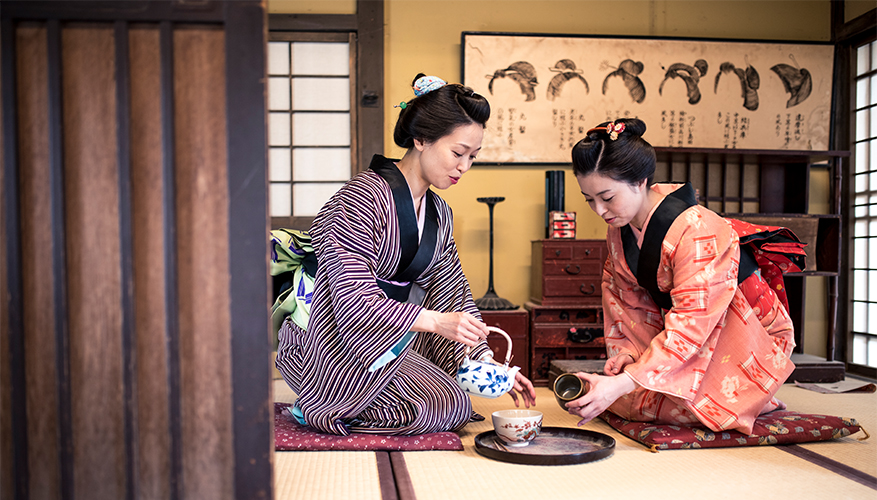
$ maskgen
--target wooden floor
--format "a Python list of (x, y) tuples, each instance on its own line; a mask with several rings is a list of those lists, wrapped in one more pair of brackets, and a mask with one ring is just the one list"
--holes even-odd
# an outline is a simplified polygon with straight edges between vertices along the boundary
[[(553, 500), (585, 498), (714, 499), (877, 499), (877, 436), (860, 442), (863, 433), (833, 441), (789, 447), (775, 446), (648, 452), (646, 448), (600, 421), (587, 423), (583, 428), (606, 434), (616, 439), (615, 455), (595, 463), (563, 466), (535, 466), (511, 464), (487, 459), (474, 451), (474, 436), (491, 428), (489, 416), (485, 422), (472, 423), (460, 432), (464, 451), (394, 452), (275, 452), (275, 499), (284, 500), (303, 498), (314, 499), (489, 499), (515, 500), (549, 498)], [(877, 393), (822, 394), (786, 384), (778, 394), (791, 410), (856, 418), (867, 432), (877, 432)], [(575, 426), (578, 419), (561, 410), (546, 387), (537, 389), (537, 408), (545, 414), (544, 426)], [(514, 406), (509, 396), (494, 400), (473, 397), (474, 409), (484, 415)], [(291, 402), (296, 397), (281, 380), (275, 382), (275, 401)]]

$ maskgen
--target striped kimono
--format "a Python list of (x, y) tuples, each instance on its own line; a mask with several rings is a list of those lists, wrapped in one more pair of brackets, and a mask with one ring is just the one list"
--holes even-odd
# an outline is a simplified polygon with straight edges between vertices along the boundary
[[(464, 356), (464, 345), (431, 333), (409, 331), (423, 308), (443, 312), (465, 311), (481, 319), (462, 270), (452, 233), (452, 214), (448, 205), (430, 190), (423, 199), (425, 218), (419, 243), (417, 220), (409, 187), (393, 161), (376, 154), (368, 171), (359, 174), (343, 186), (323, 207), (315, 219), (310, 231), (318, 262), (310, 316), (306, 332), (287, 319), (280, 329), (276, 366), (298, 397), (295, 409), (300, 420), (321, 431), (343, 436), (353, 432), (394, 435), (409, 435), (460, 429), (472, 418), (471, 402), (453, 378)], [(492, 354), (484, 341), (469, 355), (475, 359)], [(422, 305), (408, 301), (412, 287), (422, 293)]]
[[(603, 301), (607, 355), (629, 354), (635, 361), (623, 369), (638, 385), (633, 392), (618, 399), (608, 410), (628, 420), (683, 425), (702, 424), (714, 431), (734, 429), (749, 434), (757, 415), (785, 406), (773, 397), (794, 368), (789, 356), (795, 345), (792, 322), (780, 298), (757, 269), (738, 283), (738, 270), (741, 264), (740, 239), (729, 221), (702, 206), (689, 202), (674, 213), (667, 207), (678, 201), (674, 196), (694, 198), (690, 184), (682, 187), (656, 184), (653, 189), (668, 195), (649, 216), (640, 239), (628, 240), (629, 228), (609, 228), (607, 239), (610, 255), (605, 264), (603, 276)], [(651, 284), (657, 284), (657, 300), (666, 295), (666, 306), (662, 308), (637, 278), (638, 273), (651, 273)], [(662, 238), (649, 230), (662, 225), (666, 232)], [(759, 250), (754, 257), (759, 259), (765, 254)], [(645, 253), (647, 243), (654, 251)]]

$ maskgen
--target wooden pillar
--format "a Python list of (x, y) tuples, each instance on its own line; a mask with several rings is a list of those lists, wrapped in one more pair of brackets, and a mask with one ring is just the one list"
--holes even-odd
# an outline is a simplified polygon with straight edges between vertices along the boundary
[(170, 2), (76, 2), (4, 2), (2, 13), (2, 215), (3, 255), (0, 336), (0, 497), (82, 499), (271, 498), (273, 490), (271, 469), (273, 453), (269, 315), (267, 184), (264, 87), (264, 8), (259, 1), (191, 3)]

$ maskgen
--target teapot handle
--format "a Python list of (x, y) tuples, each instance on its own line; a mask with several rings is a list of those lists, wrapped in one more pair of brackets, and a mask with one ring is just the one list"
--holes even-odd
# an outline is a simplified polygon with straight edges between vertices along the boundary
[[(505, 337), (507, 344), (507, 351), (506, 356), (504, 364), (507, 368), (511, 360), (512, 350), (512, 341), (510, 337), (507, 333), (500, 329), (492, 326), (488, 326), (487, 328), (489, 332), (493, 332), (498, 333)], [(466, 345), (465, 351), (465, 355), (468, 356), (470, 351), (470, 347)]]

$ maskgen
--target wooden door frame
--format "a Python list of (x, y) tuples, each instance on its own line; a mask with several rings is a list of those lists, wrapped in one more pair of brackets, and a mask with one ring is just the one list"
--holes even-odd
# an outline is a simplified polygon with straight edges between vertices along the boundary
[[(0, 426), (0, 439), (9, 441), (1, 447), (3, 468), (0, 477), (0, 496), (22, 499), (29, 498), (28, 425), (26, 410), (20, 225), (16, 118), (15, 23), (33, 21), (47, 24), (49, 35), (50, 96), (53, 91), (52, 68), (59, 69), (57, 49), (60, 22), (115, 23), (117, 54), (126, 54), (127, 40), (120, 36), (130, 23), (186, 23), (219, 25), (225, 32), (228, 184), (229, 278), (231, 349), (232, 430), (235, 498), (273, 498), (273, 415), (270, 332), (267, 227), (267, 152), (265, 108), (265, 11), (260, 0), (228, 0), (215, 2), (143, 1), (110, 2), (4, 1), (2, 9), (2, 49), (3, 175), (3, 221), (6, 240), (3, 250), (6, 259), (3, 292), (5, 319), (0, 332), (8, 336), (3, 346), (8, 363), (0, 366), (0, 411), (10, 421)], [(58, 408), (59, 429), (70, 416), (70, 384), (64, 282), (64, 207), (54, 202), (52, 226), (55, 230), (51, 267), (56, 289), (56, 328), (50, 336), (57, 342)], [(131, 256), (129, 211), (130, 193), (126, 186), (129, 162), (125, 122), (128, 116), (127, 79), (117, 72), (119, 134), (118, 149), (120, 189), (121, 262), (123, 279), (130, 279)], [(136, 398), (125, 397), (126, 497), (137, 497), (136, 450)], [(125, 394), (130, 394), (136, 381), (132, 366), (133, 333), (131, 287), (125, 287), (120, 303), (123, 310), (122, 337)], [(170, 476), (172, 498), (181, 498), (180, 423), (178, 399), (176, 416), (172, 410), (168, 431), (173, 439)], [(72, 498), (72, 458), (69, 437), (60, 436), (59, 457), (61, 498)], [(60, 132), (62, 125), (58, 103), (50, 103), (50, 137)], [(171, 361), (169, 386), (179, 385), (179, 360), (175, 372)], [(172, 134), (164, 133), (164, 151), (173, 151)], [(174, 237), (165, 240), (165, 255), (174, 255)], [(176, 266), (167, 265), (165, 282), (173, 283)], [(55, 151), (50, 162), (54, 171), (60, 169), (62, 160)], [(173, 207), (173, 188), (165, 194), (165, 205)], [(165, 155), (166, 168), (173, 172), (173, 154)], [(128, 59), (117, 55), (116, 67), (124, 69)], [(180, 333), (170, 328), (168, 341), (171, 346)], [(162, 110), (171, 109), (173, 104), (162, 97)], [(62, 148), (54, 136), (53, 150)], [(168, 317), (176, 305), (168, 302)], [(64, 189), (55, 181), (50, 189)]]
[[(852, 111), (852, 97), (855, 78), (855, 60), (854, 47), (858, 44), (873, 39), (877, 20), (877, 9), (873, 9), (856, 18), (846, 21), (844, 1), (831, 0), (831, 41), (835, 44), (834, 93), (831, 136), (833, 149), (850, 150), (855, 117)], [(852, 296), (852, 252), (849, 235), (853, 234), (852, 220), (854, 169), (852, 159), (848, 159), (843, 167), (844, 174), (841, 182), (835, 182), (833, 186), (841, 216), (842, 233), (840, 255), (840, 272), (838, 278), (838, 295), (837, 340), (833, 359), (845, 362), (849, 373), (870, 378), (877, 378), (877, 368), (852, 363)]]

